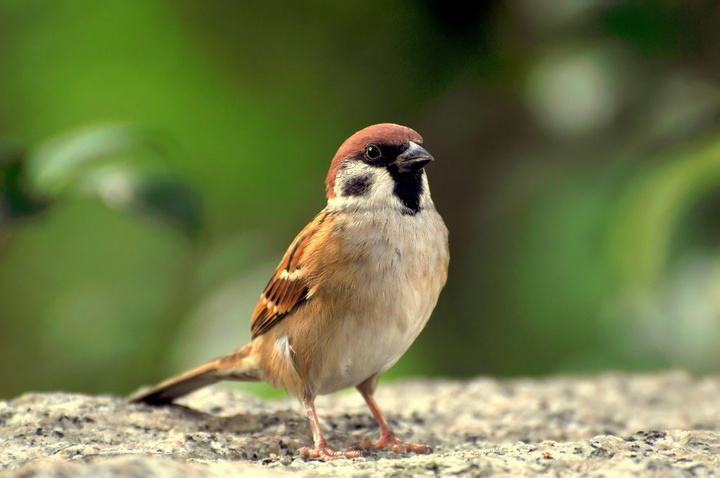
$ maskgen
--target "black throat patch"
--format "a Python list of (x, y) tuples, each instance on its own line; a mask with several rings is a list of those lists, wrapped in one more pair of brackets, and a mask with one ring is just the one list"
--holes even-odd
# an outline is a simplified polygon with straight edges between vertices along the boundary
[(395, 165), (389, 165), (388, 170), (394, 181), (394, 193), (408, 209), (404, 214), (411, 215), (415, 215), (421, 210), (420, 201), (423, 191), (423, 170), (400, 173)]
[(367, 193), (372, 185), (373, 179), (370, 174), (366, 174), (353, 177), (347, 180), (343, 186), (342, 191), (342, 196), (361, 196)]

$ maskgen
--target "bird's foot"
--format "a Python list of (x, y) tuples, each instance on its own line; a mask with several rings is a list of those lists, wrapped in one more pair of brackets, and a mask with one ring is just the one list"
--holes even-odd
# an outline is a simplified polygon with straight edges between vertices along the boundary
[(396, 437), (394, 433), (383, 433), (378, 441), (374, 442), (370, 439), (366, 439), (361, 446), (366, 449), (389, 450), (395, 453), (402, 454), (408, 453), (427, 454), (432, 452), (431, 447), (423, 444), (402, 441)]
[(326, 446), (322, 446), (310, 447), (303, 447), (298, 450), (298, 453), (305, 458), (314, 459), (322, 461), (328, 461), (338, 459), (354, 459), (363, 457), (363, 451), (351, 448), (346, 450), (336, 451)]

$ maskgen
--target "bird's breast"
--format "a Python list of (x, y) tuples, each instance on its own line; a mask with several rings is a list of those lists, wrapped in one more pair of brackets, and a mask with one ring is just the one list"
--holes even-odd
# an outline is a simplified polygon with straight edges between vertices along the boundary
[(430, 317), (446, 279), (449, 256), (447, 230), (439, 214), (432, 208), (412, 216), (403, 214), (370, 212), (345, 218), (338, 218), (335, 223), (340, 235), (341, 250), (348, 260), (342, 276), (329, 281), (337, 286), (333, 320), (334, 338), (324, 352), (325, 363), (329, 364), (318, 377), (318, 393), (329, 393), (342, 388), (356, 385), (376, 373), (381, 373), (395, 364), (421, 332)]

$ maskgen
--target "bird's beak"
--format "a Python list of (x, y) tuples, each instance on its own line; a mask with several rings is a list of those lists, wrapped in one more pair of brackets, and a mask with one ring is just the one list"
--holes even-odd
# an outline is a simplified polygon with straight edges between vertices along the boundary
[(435, 158), (424, 148), (415, 142), (410, 141), (407, 149), (397, 157), (393, 164), (395, 164), (400, 172), (418, 171), (423, 168)]

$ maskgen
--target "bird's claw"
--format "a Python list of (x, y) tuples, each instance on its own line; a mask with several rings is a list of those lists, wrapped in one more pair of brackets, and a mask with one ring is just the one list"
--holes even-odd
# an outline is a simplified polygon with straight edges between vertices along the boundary
[(379, 440), (374, 442), (371, 440), (366, 438), (361, 447), (366, 449), (389, 450), (395, 453), (402, 454), (411, 453), (424, 454), (428, 454), (432, 452), (431, 447), (423, 444), (402, 441), (395, 436), (394, 433), (383, 434)]
[(361, 450), (353, 449), (349, 449), (338, 451), (333, 450), (326, 446), (320, 446), (318, 447), (303, 447), (298, 450), (298, 453), (302, 456), (306, 458), (324, 461), (339, 459), (354, 459), (363, 457), (363, 453)]

